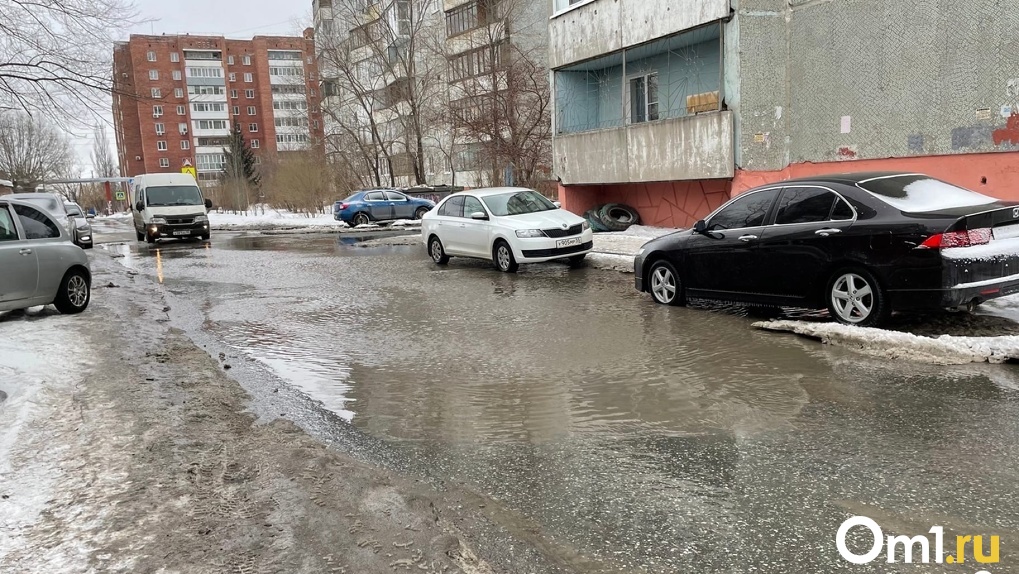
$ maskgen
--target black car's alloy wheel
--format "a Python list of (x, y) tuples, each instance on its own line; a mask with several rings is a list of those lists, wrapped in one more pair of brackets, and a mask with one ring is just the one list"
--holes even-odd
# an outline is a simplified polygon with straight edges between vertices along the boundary
[(361, 225), (366, 225), (370, 224), (370, 218), (364, 213), (357, 213), (352, 220), (355, 227)]
[(648, 274), (649, 288), (653, 298), (657, 303), (675, 306), (685, 305), (685, 296), (679, 275), (674, 266), (666, 261), (657, 261), (652, 266)]
[(829, 313), (837, 321), (844, 324), (866, 327), (875, 327), (884, 321), (887, 317), (889, 309), (885, 296), (878, 282), (872, 274), (862, 269), (845, 269), (834, 274), (828, 284), (826, 297)]
[(429, 242), (429, 253), (432, 259), (436, 264), (443, 265), (449, 262), (449, 256), (446, 255), (441, 242), (438, 238), (433, 236)]

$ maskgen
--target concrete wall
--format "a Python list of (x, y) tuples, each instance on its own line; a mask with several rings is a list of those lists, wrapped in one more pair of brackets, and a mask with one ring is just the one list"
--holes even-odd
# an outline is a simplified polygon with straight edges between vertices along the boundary
[(613, 185), (571, 186), (559, 187), (559, 197), (565, 209), (581, 215), (589, 209), (611, 202), (620, 202), (635, 208), (640, 216), (641, 224), (662, 227), (692, 227), (697, 220), (701, 219), (730, 199), (730, 181), (724, 179)]
[(556, 174), (564, 185), (644, 182), (723, 178), (731, 178), (733, 174), (733, 117), (731, 112), (724, 111), (687, 117), (634, 124), (619, 128), (556, 136), (553, 140)]
[(738, 87), (739, 132), (737, 162), (745, 170), (780, 170), (791, 164), (1019, 150), (1019, 137), (1007, 138), (1009, 116), (1019, 108), (1019, 9), (996, 0), (900, 0), (893, 2), (858, 0), (736, 0), (737, 16), (725, 34), (739, 36), (739, 79), (728, 81)]
[(660, 37), (726, 17), (730, 12), (730, 0), (597, 0), (560, 13), (550, 21), (549, 30), (550, 47), (549, 54), (550, 68), (557, 68), (646, 42)]

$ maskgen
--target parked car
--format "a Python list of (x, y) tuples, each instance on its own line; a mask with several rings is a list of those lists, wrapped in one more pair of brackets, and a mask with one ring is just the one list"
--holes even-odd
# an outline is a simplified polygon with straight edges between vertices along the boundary
[(334, 203), (334, 219), (341, 221), (353, 226), (369, 224), (369, 223), (402, 219), (421, 219), (423, 215), (435, 207), (435, 203), (427, 199), (415, 198), (394, 190), (378, 189), (357, 192), (345, 199)]
[(72, 241), (84, 249), (90, 249), (94, 246), (91, 223), (89, 219), (94, 216), (89, 216), (84, 213), (79, 205), (73, 202), (65, 202), (64, 205), (68, 218), (72, 232)]
[(771, 306), (826, 308), (839, 323), (877, 327), (894, 311), (971, 307), (990, 299), (1019, 292), (1019, 203), (1006, 202), (917, 173), (856, 173), (793, 180), (755, 188), (731, 200), (691, 228), (647, 242), (635, 258), (636, 290), (650, 293), (657, 303), (682, 306), (688, 298), (707, 298)]
[(438, 264), (446, 264), (451, 256), (463, 256), (492, 260), (497, 268), (504, 272), (516, 272), (520, 263), (533, 263), (557, 260), (567, 260), (572, 264), (580, 264), (593, 246), (593, 236), (588, 222), (579, 216), (566, 211), (534, 190), (523, 188), (492, 188), (475, 190), (450, 195), (422, 218), (422, 238), (433, 261)]
[(61, 313), (70, 314), (80, 313), (86, 309), (90, 301), (91, 275), (88, 257), (82, 249), (72, 243), (70, 234), (53, 215), (31, 203), (0, 196), (0, 270), (0, 312), (53, 303)]

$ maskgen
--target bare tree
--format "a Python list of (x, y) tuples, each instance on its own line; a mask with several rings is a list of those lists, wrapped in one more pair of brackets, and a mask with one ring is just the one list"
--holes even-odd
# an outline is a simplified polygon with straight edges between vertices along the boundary
[(82, 112), (95, 114), (94, 110), (106, 107), (103, 99), (112, 89), (112, 46), (117, 32), (138, 21), (138, 15), (132, 0), (5, 0), (0, 3), (0, 97), (0, 110), (17, 109), (31, 114), (40, 113), (51, 116), (58, 121), (84, 117)]
[(75, 162), (74, 155), (70, 141), (66, 134), (42, 118), (34, 118), (21, 111), (11, 111), (0, 114), (0, 169), (14, 184), (16, 188), (31, 189), (41, 182), (68, 176)]
[(263, 162), (261, 170), (263, 174), (263, 188), (266, 194), (266, 199), (273, 207), (297, 213), (314, 214), (320, 213), (325, 205), (331, 201), (331, 188), (330, 173), (323, 154), (318, 150), (301, 151), (280, 153), (269, 162)]
[(119, 169), (116, 161), (114, 160), (106, 130), (105, 124), (98, 124), (95, 129), (94, 134), (93, 148), (91, 156), (95, 176), (103, 178), (110, 177), (115, 177), (119, 174)]

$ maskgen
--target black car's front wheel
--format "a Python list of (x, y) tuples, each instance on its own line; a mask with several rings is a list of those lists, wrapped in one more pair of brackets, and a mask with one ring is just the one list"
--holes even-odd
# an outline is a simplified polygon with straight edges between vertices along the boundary
[(826, 300), (830, 315), (839, 323), (864, 327), (877, 327), (890, 315), (890, 308), (885, 294), (876, 278), (867, 270), (856, 268), (842, 269), (833, 274), (827, 285)]
[(657, 303), (666, 305), (677, 306), (685, 305), (686, 301), (682, 283), (676, 268), (667, 261), (662, 260), (654, 263), (651, 267), (648, 274), (648, 285), (653, 298)]

